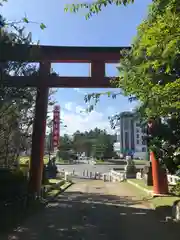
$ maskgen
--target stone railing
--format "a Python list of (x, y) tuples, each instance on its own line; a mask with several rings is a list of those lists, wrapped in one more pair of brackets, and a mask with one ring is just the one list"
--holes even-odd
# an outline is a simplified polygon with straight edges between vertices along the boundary
[[(179, 180), (180, 182), (180, 177), (173, 175), (167, 174), (167, 178), (169, 186), (170, 185), (176, 185)], [(136, 175), (136, 179), (142, 179), (142, 175), (141, 172), (137, 172)]]
[[(125, 180), (126, 180), (126, 176), (125, 172), (120, 172), (113, 170), (109, 171), (111, 172), (105, 173), (93, 172), (86, 170), (85, 169), (79, 177), (83, 177), (83, 178), (99, 180), (114, 182), (121, 182)], [(74, 169), (73, 172), (68, 172), (63, 170), (58, 172), (59, 177), (67, 181), (72, 181), (73, 176), (74, 177), (78, 177), (78, 175), (78, 173), (77, 175)]]
[(121, 182), (126, 180), (126, 176), (125, 172), (119, 172), (112, 170), (110, 172), (111, 177), (111, 181), (114, 182), (118, 182), (116, 181)]
[(94, 172), (86, 170), (84, 170), (82, 174), (83, 177), (86, 178), (92, 179), (101, 180), (107, 181), (109, 179), (108, 176), (109, 174), (104, 173), (104, 174), (98, 172)]

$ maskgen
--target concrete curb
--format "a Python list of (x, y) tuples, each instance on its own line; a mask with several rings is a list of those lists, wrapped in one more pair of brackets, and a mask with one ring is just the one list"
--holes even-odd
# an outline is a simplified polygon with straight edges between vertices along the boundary
[(130, 180), (127, 180), (128, 183), (143, 191), (152, 196), (153, 196), (153, 191), (151, 190), (149, 190), (140, 186), (141, 185), (137, 184)]

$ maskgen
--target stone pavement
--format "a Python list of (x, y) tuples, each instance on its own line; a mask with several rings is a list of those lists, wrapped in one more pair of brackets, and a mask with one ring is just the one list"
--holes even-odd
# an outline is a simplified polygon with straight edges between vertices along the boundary
[(179, 239), (180, 235), (180, 226), (178, 231), (176, 226), (160, 221), (154, 213), (154, 211), (145, 206), (128, 188), (128, 183), (114, 183), (92, 180), (86, 180), (72, 185), (67, 191), (59, 196), (56, 201), (50, 203), (48, 207), (43, 211), (28, 219), (23, 225), (7, 236), (0, 237), (1, 240), (55, 240), (59, 239), (88, 240), (113, 240), (117, 239), (128, 240), (134, 239), (143, 240), (162, 240)]

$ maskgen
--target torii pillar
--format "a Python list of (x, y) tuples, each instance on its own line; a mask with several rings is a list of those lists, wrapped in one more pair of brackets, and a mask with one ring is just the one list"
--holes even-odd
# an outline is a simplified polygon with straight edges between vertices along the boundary
[(48, 76), (50, 75), (50, 71), (51, 65), (49, 62), (42, 62), (44, 63), (40, 63), (40, 84), (37, 90), (36, 102), (34, 120), (32, 139), (32, 146), (30, 164), (30, 180), (29, 182), (30, 190), (34, 195), (39, 196), (40, 196), (42, 178), (43, 168), (44, 148), (46, 128), (47, 109), (48, 105), (48, 97), (49, 89), (46, 84), (42, 84), (46, 82)]

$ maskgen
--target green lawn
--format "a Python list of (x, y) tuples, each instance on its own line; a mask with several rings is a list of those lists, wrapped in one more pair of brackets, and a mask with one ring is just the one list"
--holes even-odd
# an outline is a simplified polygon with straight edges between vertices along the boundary
[(49, 179), (49, 183), (52, 184), (56, 184), (62, 181), (59, 179)]
[(157, 197), (153, 198), (151, 201), (154, 207), (165, 206), (172, 206), (174, 202), (174, 201), (179, 200), (180, 200), (180, 197), (173, 196), (169, 195), (171, 196)]
[[(28, 160), (28, 163), (30, 161), (30, 157), (20, 157), (19, 160), (20, 166), (22, 164), (26, 164)], [(47, 164), (49, 159), (48, 156), (44, 156), (44, 163)]]
[(56, 163), (60, 164), (64, 164), (66, 162), (61, 158), (57, 158), (56, 161)]
[(70, 183), (69, 182), (65, 182), (65, 183), (61, 185), (57, 185), (56, 187), (49, 191), (47, 195), (49, 196), (47, 197), (54, 197), (58, 195), (58, 194), (69, 186), (70, 186)]
[(95, 162), (98, 163), (104, 163), (104, 160), (100, 159), (96, 159)]
[(50, 192), (54, 190), (58, 190), (60, 187), (60, 186), (64, 184), (64, 180), (60, 179), (49, 179), (47, 183), (45, 184), (44, 185), (48, 191), (48, 195), (49, 193)]
[(147, 186), (143, 180), (135, 179), (131, 179), (131, 181), (146, 189), (148, 190), (152, 190), (153, 188), (153, 186)]
[(148, 161), (146, 160), (133, 160), (136, 165), (143, 165), (148, 163)]
[[(145, 191), (141, 190), (134, 186), (128, 183), (125, 184), (128, 184), (128, 188), (138, 197), (142, 200), (153, 205), (154, 208), (158, 207), (167, 206), (172, 206), (174, 201), (178, 200), (179, 199), (180, 201), (180, 197), (170, 195), (168, 196), (154, 197), (150, 197)], [(153, 190), (152, 189), (151, 185), (150, 187), (147, 186), (144, 184), (142, 180), (134, 179), (130, 181), (134, 181), (133, 182), (138, 184), (143, 187), (146, 187), (146, 189), (151, 190)]]

